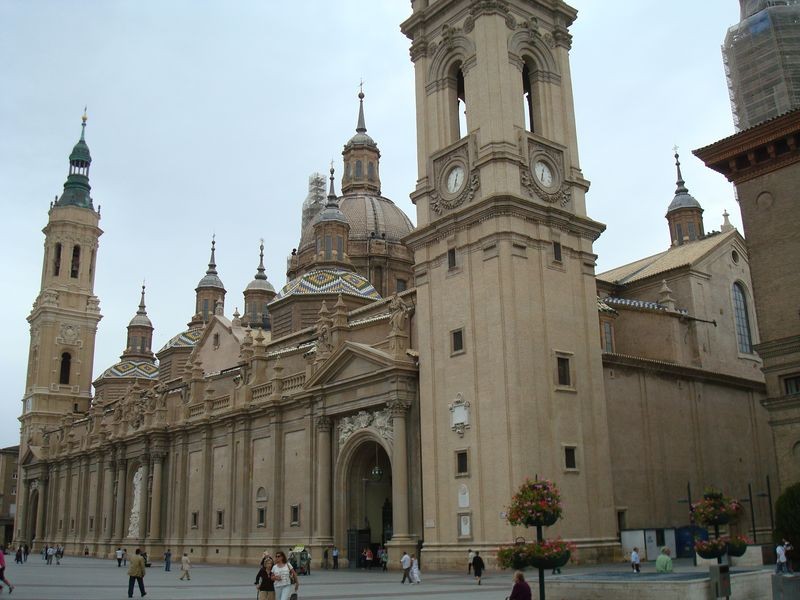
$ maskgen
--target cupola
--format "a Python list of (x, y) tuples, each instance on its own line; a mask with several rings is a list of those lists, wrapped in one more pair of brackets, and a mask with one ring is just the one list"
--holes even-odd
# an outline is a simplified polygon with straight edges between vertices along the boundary
[(347, 250), (350, 225), (344, 213), (340, 210), (334, 188), (334, 169), (331, 165), (330, 172), (330, 187), (326, 205), (313, 220), (313, 226), (315, 242), (315, 266), (334, 266), (352, 269), (352, 265), (347, 255)]
[(89, 171), (91, 163), (91, 154), (85, 140), (85, 128), (88, 117), (85, 110), (82, 119), (82, 127), (80, 139), (74, 147), (69, 157), (70, 164), (68, 177), (64, 185), (64, 190), (60, 198), (56, 201), (54, 206), (74, 206), (93, 209), (92, 201), (90, 196)]
[(380, 195), (381, 189), (379, 170), (380, 152), (376, 143), (367, 133), (365, 122), (363, 104), (364, 94), (361, 90), (358, 95), (359, 99), (359, 110), (356, 133), (345, 145), (342, 153), (344, 162), (344, 175), (342, 179), (342, 193), (346, 195), (355, 192), (359, 192)]
[(146, 312), (145, 299), (145, 285), (143, 284), (141, 290), (141, 294), (140, 303), (137, 312), (130, 322), (127, 328), (128, 332), (126, 348), (121, 357), (122, 359), (138, 358), (152, 361), (154, 357), (152, 350), (152, 345), (153, 325)]
[(668, 208), (666, 215), (669, 225), (672, 246), (679, 245), (699, 239), (704, 237), (703, 220), (702, 216), (703, 210), (700, 204), (694, 197), (690, 195), (683, 179), (680, 166), (679, 155), (676, 148), (674, 157), (676, 162), (677, 174), (676, 191), (673, 199)]
[(196, 311), (194, 316), (189, 324), (190, 329), (191, 328), (207, 323), (215, 313), (218, 302), (222, 302), (224, 308), (224, 300), (226, 291), (222, 282), (218, 275), (216, 268), (215, 255), (215, 239), (212, 235), (211, 254), (206, 273), (199, 282), (196, 288)]
[(241, 319), (242, 326), (256, 327), (270, 330), (270, 320), (267, 305), (276, 295), (275, 289), (268, 280), (266, 275), (263, 261), (264, 255), (263, 239), (260, 245), (260, 260), (254, 278), (243, 291), (245, 311)]

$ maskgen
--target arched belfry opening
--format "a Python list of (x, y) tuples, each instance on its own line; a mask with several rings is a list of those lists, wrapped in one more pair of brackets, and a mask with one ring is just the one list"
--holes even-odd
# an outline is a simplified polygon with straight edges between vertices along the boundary
[(344, 458), (341, 481), (342, 487), (340, 498), (342, 503), (339, 512), (341, 518), (337, 520), (343, 527), (345, 535), (344, 553), (351, 568), (359, 565), (359, 558), (364, 549), (369, 547), (376, 556), (378, 546), (386, 544), (392, 537), (392, 470), (389, 456), (383, 442), (370, 435), (365, 435), (355, 442)]
[(447, 105), (449, 136), (449, 143), (458, 141), (468, 134), (467, 110), (467, 99), (465, 81), (463, 70), (463, 64), (460, 60), (453, 63), (448, 70), (448, 86)]
[(527, 131), (534, 132), (535, 126), (533, 96), (531, 81), (531, 74), (530, 69), (527, 63), (525, 63), (522, 72), (523, 96), (523, 103), (525, 127)]

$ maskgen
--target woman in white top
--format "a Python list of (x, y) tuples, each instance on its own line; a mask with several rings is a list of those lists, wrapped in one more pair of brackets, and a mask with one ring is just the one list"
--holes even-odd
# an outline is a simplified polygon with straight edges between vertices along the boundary
[(420, 573), (418, 560), (414, 554), (412, 554), (412, 563), (410, 573), (410, 577), (412, 584), (417, 584), (421, 583)]
[(289, 600), (292, 593), (292, 587), (293, 585), (296, 592), (299, 587), (299, 582), (292, 567), (287, 561), (287, 556), (281, 551), (275, 552), (275, 563), (272, 568), (271, 572), (274, 583), (276, 600)]

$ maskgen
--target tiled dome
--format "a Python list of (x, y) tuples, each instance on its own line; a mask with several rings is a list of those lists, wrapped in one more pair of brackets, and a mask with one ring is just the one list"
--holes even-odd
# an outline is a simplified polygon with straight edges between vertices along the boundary
[(194, 328), (180, 333), (169, 340), (161, 349), (159, 353), (174, 347), (194, 347), (201, 337), (203, 332), (202, 328)]
[(377, 300), (382, 298), (368, 280), (355, 272), (332, 268), (319, 268), (308, 272), (301, 276), (287, 283), (276, 297), (276, 301), (291, 295), (337, 294), (342, 294)]
[[(340, 209), (347, 219), (350, 226), (349, 240), (365, 240), (371, 238), (374, 231), (375, 237), (381, 238), (385, 236), (386, 241), (398, 242), (415, 228), (404, 212), (390, 200), (386, 197), (363, 194), (348, 194), (338, 199)], [(299, 251), (314, 244), (313, 225), (309, 225), (304, 230), (301, 237)]]
[(158, 366), (149, 361), (139, 360), (122, 360), (105, 370), (98, 379), (131, 378), (137, 378), (153, 380), (157, 379), (159, 370)]

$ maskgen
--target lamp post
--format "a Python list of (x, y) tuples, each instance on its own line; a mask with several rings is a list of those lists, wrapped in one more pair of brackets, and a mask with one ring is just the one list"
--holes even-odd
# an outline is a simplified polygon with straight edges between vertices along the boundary
[[(694, 542), (695, 538), (695, 527), (694, 512), (692, 506), (692, 501), (691, 484), (687, 480), (687, 493), (686, 498), (679, 499), (677, 503), (688, 504), (689, 508), (689, 512), (690, 522), (692, 541)], [(697, 555), (694, 551), (694, 545), (693, 547), (693, 565), (697, 567)]]
[(766, 477), (767, 492), (760, 492), (755, 495), (758, 497), (766, 497), (768, 500), (769, 513), (770, 523), (770, 530), (773, 534), (775, 530), (772, 496), (771, 491), (770, 478), (768, 474)]

